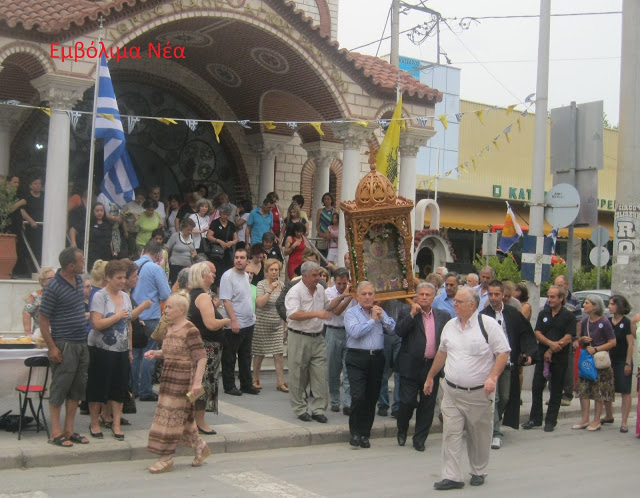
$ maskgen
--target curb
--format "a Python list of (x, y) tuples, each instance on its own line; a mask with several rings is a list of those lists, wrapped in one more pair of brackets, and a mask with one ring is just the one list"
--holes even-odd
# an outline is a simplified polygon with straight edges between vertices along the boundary
[[(7, 448), (0, 456), (0, 470), (20, 469), (121, 461), (146, 460), (151, 461), (155, 457), (147, 451), (147, 442), (148, 430), (127, 431), (127, 438), (124, 442), (112, 440), (108, 437), (100, 444), (90, 444), (85, 448), (76, 444), (73, 448), (67, 449), (49, 445), (39, 440), (36, 445), (24, 448)], [(348, 424), (326, 425), (317, 423), (310, 427), (295, 427), (288, 429), (279, 429), (208, 436), (205, 440), (214, 454), (234, 453), (340, 443), (348, 442), (350, 435)], [(395, 419), (375, 421), (371, 435), (371, 439), (395, 437), (397, 431)], [(560, 410), (558, 418), (565, 419), (580, 416), (580, 408)], [(190, 448), (179, 447), (175, 456), (190, 456), (193, 452)], [(442, 432), (442, 426), (436, 422), (430, 430), (430, 434), (438, 434)], [(521, 414), (520, 423), (528, 421), (528, 414)], [(412, 419), (410, 430), (415, 426)]]

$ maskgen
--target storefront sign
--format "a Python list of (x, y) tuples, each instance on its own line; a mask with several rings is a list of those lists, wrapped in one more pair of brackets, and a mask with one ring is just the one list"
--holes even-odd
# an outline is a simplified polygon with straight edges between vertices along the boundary
[[(503, 186), (495, 183), (492, 187), (492, 197), (497, 198), (505, 198), (511, 200), (531, 201), (531, 188), (511, 187), (503, 188)], [(598, 209), (605, 211), (614, 211), (614, 200), (598, 199)]]

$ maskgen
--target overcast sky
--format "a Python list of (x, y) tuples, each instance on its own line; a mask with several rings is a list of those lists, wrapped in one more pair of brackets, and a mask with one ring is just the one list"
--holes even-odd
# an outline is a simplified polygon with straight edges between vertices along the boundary
[[(538, 18), (486, 19), (470, 23), (469, 29), (463, 29), (458, 25), (463, 17), (530, 15), (539, 15), (540, 0), (424, 0), (426, 6), (441, 13), (451, 28), (441, 25), (440, 45), (452, 61), (452, 65), (461, 68), (461, 98), (493, 105), (505, 106), (524, 100), (526, 96), (536, 90)], [(560, 17), (551, 17), (551, 38), (549, 88), (549, 108), (567, 105), (574, 99), (577, 103), (604, 100), (604, 109), (611, 124), (618, 124), (621, 32), (621, 14)], [(392, 0), (340, 0), (338, 40), (342, 48), (352, 49), (380, 39)], [(552, 0), (552, 13), (620, 12), (623, 0)], [(416, 45), (404, 34), (400, 34), (400, 55), (430, 61), (436, 60), (436, 37), (427, 38), (421, 45)], [(400, 32), (430, 20), (430, 15), (416, 11), (401, 16)], [(362, 53), (375, 55), (379, 46), (375, 44), (355, 50)], [(387, 40), (382, 42), (377, 55), (386, 56), (391, 50)], [(411, 4), (420, 4), (420, 0), (406, 0)], [(391, 34), (389, 23), (384, 36)]]

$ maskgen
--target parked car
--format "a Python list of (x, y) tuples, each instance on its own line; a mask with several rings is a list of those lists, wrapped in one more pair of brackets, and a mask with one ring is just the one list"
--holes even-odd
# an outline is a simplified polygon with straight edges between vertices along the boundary
[[(591, 290), (577, 291), (572, 293), (572, 296), (578, 300), (581, 308), (583, 308), (584, 302), (588, 295), (593, 294), (597, 295), (603, 299), (605, 309), (604, 312), (604, 317), (610, 317), (610, 313), (608, 307), (609, 300), (611, 296), (611, 290), (607, 289), (598, 289), (596, 290)], [(546, 296), (541, 296), (540, 301), (540, 308), (542, 309), (546, 303), (547, 299)], [(579, 319), (583, 318), (582, 313)]]

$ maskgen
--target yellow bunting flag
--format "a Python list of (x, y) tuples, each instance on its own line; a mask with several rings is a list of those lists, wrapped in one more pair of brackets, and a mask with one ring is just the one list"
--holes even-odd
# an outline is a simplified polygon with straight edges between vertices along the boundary
[(518, 104), (514, 104), (507, 107), (506, 112), (507, 115), (511, 114), (517, 105)]
[(99, 115), (113, 122), (115, 122), (115, 118), (113, 114), (101, 113), (97, 115)]
[(445, 178), (447, 178), (452, 175), (453, 170), (449, 170), (445, 175)]
[(265, 121), (261, 123), (265, 126), (265, 128), (268, 130), (272, 130), (276, 128), (273, 121)]
[(174, 125), (178, 123), (173, 119), (169, 118), (157, 118), (158, 121), (164, 123), (165, 125), (174, 124)]
[(504, 132), (506, 133), (504, 133), (506, 140), (507, 138), (507, 142), (510, 143), (510, 140), (509, 133)]
[(472, 157), (471, 159), (474, 170), (476, 169), (476, 161), (475, 157)]
[(441, 122), (443, 126), (447, 131), (448, 127), (448, 122), (446, 113), (441, 115), (439, 115), (438, 118)]
[(521, 132), (521, 119), (519, 116), (516, 121), (518, 125), (518, 131)]
[(356, 124), (361, 126), (365, 128), (369, 127), (368, 126), (368, 122), (366, 121), (356, 121)]
[(402, 97), (400, 97), (394, 111), (391, 122), (388, 127), (382, 143), (379, 148), (376, 157), (376, 167), (377, 171), (388, 178), (395, 187), (397, 187), (398, 179), (398, 153), (401, 127), (405, 129), (404, 120), (401, 119), (402, 111)]
[(468, 169), (462, 164), (460, 164), (458, 168), (458, 170), (459, 172), (465, 174), (463, 173), (468, 173)]
[(482, 109), (474, 111), (474, 113), (480, 121), (482, 125), (483, 123), (484, 125), (484, 111), (485, 110)]
[(495, 146), (496, 150), (499, 150), (498, 142), (497, 139), (495, 139), (492, 141), (494, 146)]
[(320, 136), (324, 136), (324, 133), (321, 127), (321, 123), (319, 122), (311, 122), (310, 124), (314, 127)]
[(50, 108), (40, 107), (38, 108), (41, 110), (50, 117), (51, 117), (51, 113)]
[(220, 143), (220, 139), (219, 136), (224, 124), (224, 122), (216, 121), (212, 121), (211, 123), (215, 133), (218, 143)]

